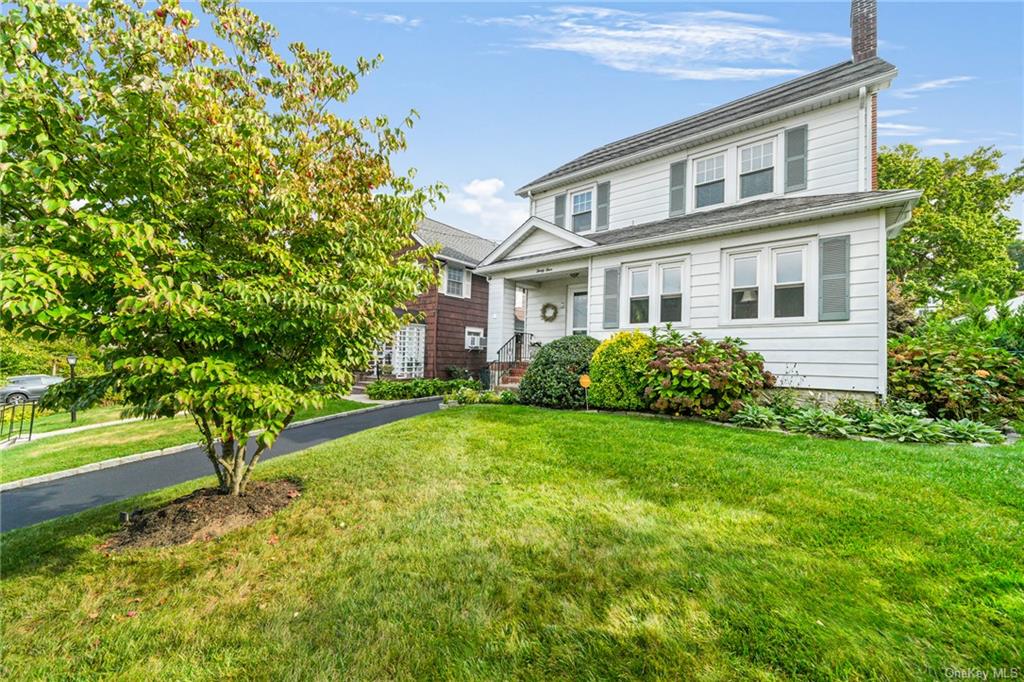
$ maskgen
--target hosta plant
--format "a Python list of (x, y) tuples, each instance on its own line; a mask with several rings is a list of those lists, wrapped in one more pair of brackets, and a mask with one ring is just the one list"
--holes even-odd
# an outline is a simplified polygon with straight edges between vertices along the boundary
[(848, 438), (858, 432), (858, 426), (851, 418), (826, 410), (816, 407), (807, 407), (797, 410), (783, 419), (783, 426), (789, 431), (839, 439)]
[(768, 407), (758, 405), (755, 403), (747, 403), (730, 419), (731, 423), (750, 428), (767, 429), (778, 426), (778, 417), (772, 409)]
[(967, 419), (959, 420), (937, 420), (936, 422), (939, 426), (945, 439), (950, 442), (981, 443), (999, 444), (1003, 442), (1004, 438), (1001, 432), (985, 424)]
[(883, 411), (876, 414), (874, 418), (867, 426), (867, 432), (871, 435), (883, 439), (904, 442), (929, 443), (943, 442), (944, 438), (943, 430), (934, 420), (902, 414), (895, 414)]

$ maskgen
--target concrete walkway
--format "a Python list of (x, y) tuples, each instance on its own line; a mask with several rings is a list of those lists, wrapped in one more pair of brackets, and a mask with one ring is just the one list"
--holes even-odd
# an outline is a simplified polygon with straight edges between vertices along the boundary
[[(205, 476), (213, 476), (213, 470), (205, 454), (196, 446), (180, 453), (134, 462), (44, 483), (18, 488), (0, 493), (0, 532), (19, 528)], [(346, 414), (286, 430), (280, 435), (271, 452), (262, 455), (264, 460), (292, 453), (357, 432), (437, 410), (441, 401), (439, 397), (429, 401), (390, 405), (377, 410)]]

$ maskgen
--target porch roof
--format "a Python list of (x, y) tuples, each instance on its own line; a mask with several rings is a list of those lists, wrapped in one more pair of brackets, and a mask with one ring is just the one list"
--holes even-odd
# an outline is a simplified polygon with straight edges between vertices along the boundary
[(887, 228), (891, 237), (909, 218), (911, 209), (922, 193), (916, 190), (885, 190), (756, 200), (712, 210), (699, 211), (685, 215), (614, 230), (586, 234), (586, 238), (594, 245), (568, 247), (537, 254), (501, 258), (480, 267), (481, 273), (503, 269), (509, 265), (529, 261), (557, 260), (642, 245), (679, 241), (800, 222), (814, 219), (884, 208), (887, 213)]

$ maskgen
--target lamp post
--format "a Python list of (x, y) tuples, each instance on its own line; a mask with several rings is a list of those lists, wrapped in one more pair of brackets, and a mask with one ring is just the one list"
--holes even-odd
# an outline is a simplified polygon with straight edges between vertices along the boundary
[[(75, 367), (77, 363), (77, 356), (74, 354), (70, 354), (66, 357), (70, 370), (70, 381), (73, 382), (75, 377)], [(75, 423), (76, 419), (76, 411), (75, 404), (73, 401), (70, 411), (70, 419), (71, 423)]]

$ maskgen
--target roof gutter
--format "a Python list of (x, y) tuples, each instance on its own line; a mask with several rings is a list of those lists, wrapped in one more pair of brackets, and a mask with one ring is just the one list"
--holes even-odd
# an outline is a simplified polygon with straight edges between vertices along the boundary
[(792, 104), (749, 117), (696, 134), (625, 156), (607, 161), (542, 182), (530, 183), (516, 190), (516, 195), (524, 199), (532, 194), (575, 181), (621, 165), (628, 165), (676, 151), (689, 146), (703, 138), (724, 134), (734, 128), (741, 128), (755, 122), (772, 116), (789, 115), (797, 111), (834, 97), (839, 93), (848, 94), (847, 99), (857, 96), (862, 88), (868, 88), (881, 82), (892, 80), (897, 74), (897, 68), (838, 90), (832, 91), (796, 102)]
[[(846, 204), (814, 208), (791, 212), (781, 215), (705, 227), (685, 232), (623, 242), (569, 250), (556, 254), (541, 254), (520, 260), (494, 263), (477, 269), (478, 274), (489, 274), (536, 264), (560, 262), (605, 253), (694, 240), (709, 237), (780, 225), (785, 225), (827, 217), (861, 212), (893, 205), (902, 201), (905, 205), (895, 226), (900, 227), (907, 222), (912, 208), (922, 194), (917, 190), (903, 190), (891, 195), (854, 200)], [(891, 237), (893, 227), (888, 227), (886, 235)]]

